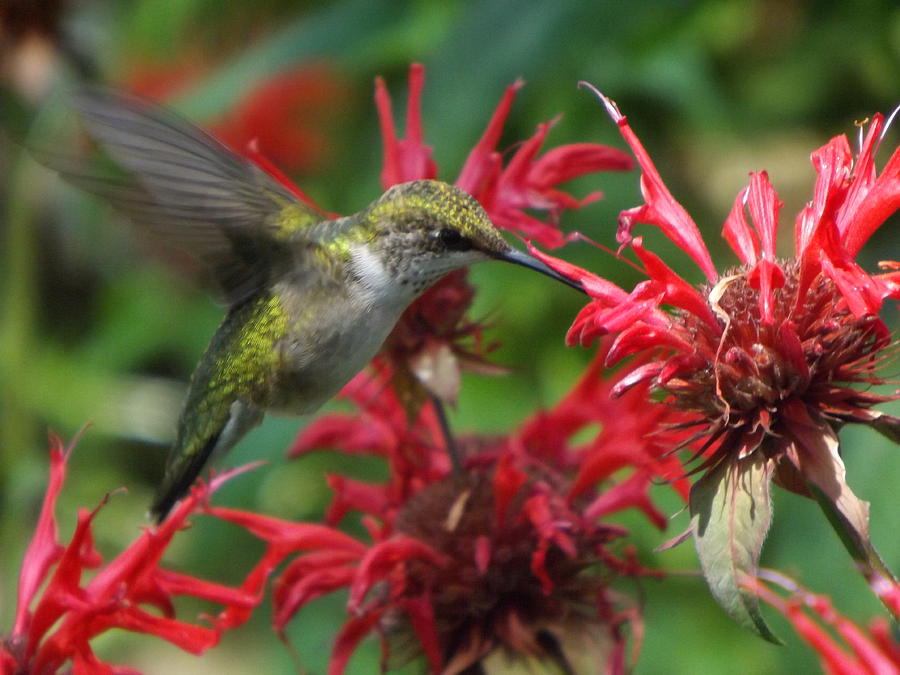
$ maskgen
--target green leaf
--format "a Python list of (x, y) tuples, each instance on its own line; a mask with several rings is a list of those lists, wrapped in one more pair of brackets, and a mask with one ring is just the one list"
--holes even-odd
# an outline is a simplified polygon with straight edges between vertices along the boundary
[(702, 477), (691, 489), (690, 500), (691, 523), (696, 546), (705, 578), (715, 599), (726, 612), (740, 624), (770, 642), (781, 644), (762, 618), (757, 597), (739, 586), (742, 576), (756, 576), (760, 552), (772, 518), (770, 491), (772, 464), (759, 451), (744, 460), (723, 463)]

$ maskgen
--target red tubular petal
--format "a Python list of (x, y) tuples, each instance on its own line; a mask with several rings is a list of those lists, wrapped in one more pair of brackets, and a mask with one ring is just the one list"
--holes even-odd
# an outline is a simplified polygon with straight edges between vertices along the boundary
[(668, 266), (657, 256), (644, 248), (642, 244), (642, 238), (637, 237), (632, 240), (632, 248), (645, 267), (649, 277), (665, 288), (665, 302), (689, 311), (715, 329), (718, 329), (719, 324), (706, 299), (695, 287), (687, 282)]
[(810, 375), (806, 356), (803, 350), (803, 346), (797, 333), (794, 324), (786, 319), (779, 327), (778, 334), (778, 338), (782, 354), (787, 357), (795, 371), (802, 377), (804, 381), (808, 382)]
[(614, 284), (583, 269), (572, 264), (544, 253), (529, 243), (528, 248), (529, 253), (543, 262), (562, 275), (581, 283), (588, 295), (596, 299), (604, 301), (609, 306), (625, 301), (628, 297), (628, 293)]
[(402, 169), (398, 182), (420, 179), (431, 179), (437, 176), (437, 167), (431, 157), (431, 149), (424, 144), (424, 135), (421, 117), (421, 94), (424, 84), (425, 71), (421, 64), (413, 63), (410, 67), (408, 79), (409, 93), (408, 92), (406, 138), (400, 142), (400, 162)]
[(38, 589), (45, 579), (51, 566), (63, 555), (64, 548), (57, 542), (57, 524), (54, 513), (56, 501), (65, 481), (68, 455), (71, 449), (64, 449), (61, 439), (55, 435), (49, 437), (50, 447), (50, 476), (37, 525), (33, 536), (25, 553), (19, 577), (17, 607), (11, 638), (23, 636), (27, 633), (31, 617), (29, 607)]
[(394, 123), (391, 100), (384, 81), (380, 76), (375, 78), (375, 102), (380, 124), (383, 146), (383, 163), (381, 175), (381, 181), (383, 188), (403, 181), (400, 177), (400, 163), (399, 150)]
[(508, 87), (493, 114), (484, 133), (467, 158), (455, 184), (462, 189), (482, 200), (482, 193), (489, 175), (499, 168), (499, 157), (495, 156), (493, 152), (499, 142), (503, 128), (518, 90), (523, 86), (524, 82), (520, 79)]
[(664, 367), (666, 362), (652, 362), (643, 365), (630, 371), (625, 376), (621, 377), (611, 391), (611, 397), (618, 398), (622, 396), (632, 388), (641, 383), (656, 378)]
[(843, 218), (844, 244), (849, 255), (855, 257), (874, 232), (893, 214), (900, 208), (900, 148), (898, 148), (889, 160), (882, 173), (877, 179), (851, 218)]
[(173, 571), (162, 569), (157, 569), (154, 574), (155, 580), (167, 595), (184, 595), (207, 600), (224, 605), (255, 607), (259, 601), (253, 594), (248, 594), (244, 590), (205, 580)]
[(628, 479), (607, 489), (584, 510), (584, 516), (589, 519), (595, 519), (630, 508), (637, 508), (645, 514), (652, 524), (661, 530), (665, 529), (668, 521), (665, 515), (655, 507), (649, 497), (648, 490), (652, 483), (652, 475), (646, 471), (638, 471)]
[(346, 566), (329, 568), (307, 572), (304, 576), (288, 586), (280, 589), (274, 600), (274, 615), (273, 623), (276, 630), (282, 632), (286, 625), (303, 606), (316, 598), (339, 589), (350, 586), (356, 572), (355, 567)]
[(34, 613), (28, 632), (29, 653), (33, 650), (49, 629), (67, 612), (77, 607), (79, 611), (95, 611), (109, 603), (109, 598), (99, 593), (84, 593), (80, 585), (83, 568), (83, 558), (81, 554), (84, 543), (89, 540), (91, 523), (97, 511), (92, 512), (83, 509), (79, 511), (76, 529), (69, 543), (65, 548), (58, 565), (44, 591), (40, 602)]
[(111, 614), (98, 617), (90, 622), (90, 631), (94, 636), (114, 627), (130, 631), (155, 635), (193, 654), (200, 654), (219, 643), (219, 632), (212, 629), (154, 615), (132, 606), (123, 606)]
[(547, 248), (558, 248), (567, 242), (567, 237), (560, 231), (556, 225), (548, 223), (533, 217), (524, 212), (520, 208), (527, 208), (527, 204), (520, 207), (506, 207), (502, 199), (508, 195), (500, 193), (500, 206), (485, 207), (494, 225), (503, 230), (519, 233), (523, 238), (535, 240)]
[(348, 606), (351, 611), (355, 611), (359, 609), (365, 596), (373, 584), (383, 579), (388, 572), (396, 565), (410, 559), (418, 559), (426, 561), (438, 566), (444, 563), (443, 557), (422, 541), (409, 537), (398, 535), (391, 539), (377, 544), (368, 550), (361, 561), (351, 589)]
[(273, 596), (276, 602), (281, 602), (281, 596), (294, 584), (298, 582), (306, 575), (331, 568), (348, 567), (359, 561), (359, 555), (345, 551), (324, 550), (307, 553), (297, 557), (287, 565), (274, 584)]
[(424, 67), (418, 63), (412, 63), (409, 70), (408, 81), (409, 91), (407, 105), (406, 130), (406, 140), (413, 144), (421, 145), (424, 138), (421, 116), (421, 95), (424, 84)]
[(362, 543), (338, 530), (322, 525), (292, 522), (258, 514), (234, 509), (219, 507), (208, 507), (207, 512), (219, 518), (239, 525), (255, 536), (279, 547), (293, 552), (309, 550), (326, 549), (344, 550), (361, 554), (367, 549)]
[(817, 229), (824, 218), (834, 221), (834, 213), (843, 200), (846, 193), (848, 180), (852, 163), (852, 154), (845, 135), (832, 138), (826, 145), (812, 153), (811, 160), (817, 174), (813, 201), (804, 208), (798, 216), (795, 226), (795, 249), (799, 257), (803, 257), (809, 245), (813, 240)]
[(491, 543), (488, 537), (484, 535), (479, 535), (476, 540), (475, 545), (475, 559), (476, 567), (482, 576), (486, 573), (490, 564), (491, 556)]
[(439, 638), (435, 620), (434, 610), (428, 595), (420, 595), (410, 598), (405, 598), (401, 604), (403, 610), (408, 614), (410, 621), (425, 654), (432, 672), (436, 675), (441, 672), (443, 662)]
[(361, 616), (352, 618), (344, 624), (336, 638), (328, 670), (328, 675), (343, 675), (347, 664), (353, 652), (361, 641), (371, 632), (383, 615), (385, 610), (379, 609), (368, 612)]
[(603, 145), (588, 143), (579, 143), (560, 146), (549, 150), (534, 163), (529, 173), (530, 183), (538, 189), (544, 190), (585, 174), (603, 171), (623, 171), (632, 169), (634, 165), (632, 158), (618, 149)]
[(838, 646), (830, 634), (804, 613), (802, 607), (793, 603), (788, 603), (783, 611), (784, 614), (797, 632), (820, 656), (824, 665), (828, 667), (830, 672), (851, 674), (861, 672), (852, 656)]
[(554, 544), (570, 557), (574, 557), (576, 553), (574, 542), (559, 525), (551, 507), (548, 497), (544, 494), (535, 494), (528, 498), (523, 506), (523, 510), (534, 527), (542, 541)]
[(378, 453), (386, 447), (393, 445), (396, 441), (390, 431), (368, 416), (333, 414), (316, 419), (303, 429), (288, 452), (289, 457), (294, 458), (314, 450), (325, 448), (335, 448), (348, 453)]
[(621, 243), (627, 243), (631, 237), (631, 231), (635, 223), (640, 222), (658, 226), (670, 240), (689, 255), (698, 265), (711, 283), (718, 276), (698, 228), (682, 206), (678, 203), (667, 189), (650, 157), (614, 103), (594, 88), (590, 87), (603, 103), (611, 117), (618, 127), (624, 139), (633, 152), (642, 171), (641, 182), (641, 190), (646, 203), (642, 206), (622, 212), (619, 217), (619, 227), (616, 239)]
[(432, 178), (436, 177), (436, 166), (431, 158), (431, 150), (422, 143), (422, 133), (420, 109), (420, 96), (424, 78), (424, 70), (420, 64), (413, 64), (410, 69), (407, 126), (407, 134), (412, 137), (401, 140), (397, 138), (393, 118), (391, 100), (383, 79), (379, 77), (375, 82), (375, 100), (379, 118), (384, 147), (381, 181), (384, 188), (410, 180)]
[[(262, 600), (267, 580), (273, 571), (284, 559), (286, 552), (278, 547), (270, 545), (261, 559), (245, 578), (240, 587), (241, 591), (248, 596), (254, 596), (259, 604)], [(215, 627), (221, 632), (242, 626), (250, 617), (253, 607), (242, 604), (229, 606), (215, 618)]]
[(374, 513), (384, 513), (389, 506), (388, 501), (387, 491), (384, 485), (366, 483), (354, 480), (341, 475), (329, 475), (327, 479), (328, 485), (335, 493), (335, 497), (328, 509), (326, 522), (332, 525), (339, 523), (347, 513), (352, 510)]
[(530, 206), (537, 208), (549, 208), (552, 204), (540, 202), (536, 203), (529, 198), (529, 173), (534, 159), (537, 155), (553, 122), (545, 122), (538, 125), (534, 135), (522, 143), (510, 160), (501, 175), (498, 185), (498, 191), (505, 194), (506, 200), (511, 204), (519, 207)]
[(695, 346), (675, 335), (670, 331), (662, 330), (639, 323), (635, 323), (619, 333), (610, 349), (606, 362), (606, 366), (613, 366), (621, 359), (631, 354), (647, 349), (659, 347), (670, 347), (680, 352), (693, 353)]
[(493, 486), (495, 510), (495, 516), (498, 526), (502, 526), (506, 518), (507, 508), (511, 500), (517, 495), (528, 480), (527, 475), (515, 465), (513, 456), (510, 452), (506, 452), (501, 457), (493, 478)]
[(766, 259), (761, 259), (751, 271), (748, 278), (748, 282), (751, 287), (759, 290), (759, 303), (761, 322), (767, 325), (772, 325), (774, 321), (774, 290), (784, 285), (785, 275), (782, 269), (777, 264)]
[[(891, 655), (883, 652), (879, 645), (868, 636), (857, 626), (843, 616), (837, 615), (831, 621), (837, 630), (871, 674), (890, 673), (892, 668), (896, 672), (900, 672), (900, 660), (894, 660)], [(828, 614), (837, 614), (833, 609)], [(826, 621), (830, 617), (825, 615)]]
[(769, 260), (774, 260), (776, 252), (778, 213), (783, 204), (779, 199), (768, 178), (767, 171), (751, 173), (750, 184), (748, 190), (748, 207), (758, 233), (762, 251), (762, 257)]
[(746, 188), (738, 193), (730, 213), (723, 226), (722, 234), (735, 253), (744, 264), (750, 264), (755, 263), (759, 255), (759, 239), (747, 223), (744, 212), (748, 189)]
[(880, 285), (877, 279), (869, 275), (853, 261), (842, 261), (843, 265), (839, 265), (824, 255), (821, 260), (822, 272), (832, 280), (840, 291), (848, 306), (855, 316), (860, 317), (870, 314), (877, 314), (881, 307), (883, 299), (888, 295), (888, 291)]
[(755, 270), (759, 286), (759, 301), (761, 321), (770, 326), (774, 320), (774, 287), (783, 285), (784, 275), (774, 262), (776, 251), (778, 212), (782, 204), (778, 199), (775, 191), (768, 179), (768, 173), (764, 172), (752, 173), (748, 190), (748, 207), (760, 239), (762, 252), (761, 259)]

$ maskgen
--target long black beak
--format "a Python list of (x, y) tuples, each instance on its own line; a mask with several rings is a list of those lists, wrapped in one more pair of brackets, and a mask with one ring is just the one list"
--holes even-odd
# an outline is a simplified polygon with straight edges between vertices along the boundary
[(581, 283), (563, 276), (541, 261), (527, 253), (511, 247), (508, 251), (496, 256), (497, 259), (516, 264), (536, 271), (563, 283), (575, 289), (584, 293), (585, 291)]

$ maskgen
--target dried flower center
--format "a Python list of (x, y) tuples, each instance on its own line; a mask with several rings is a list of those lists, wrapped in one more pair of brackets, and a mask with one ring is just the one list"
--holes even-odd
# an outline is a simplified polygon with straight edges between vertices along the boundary
[(694, 369), (683, 368), (673, 377), (659, 384), (674, 395), (678, 406), (724, 422), (732, 427), (748, 422), (777, 423), (777, 414), (782, 403), (795, 397), (814, 405), (832, 390), (836, 382), (846, 383), (872, 381), (877, 353), (890, 342), (878, 317), (854, 317), (833, 281), (820, 275), (805, 289), (801, 288), (798, 267), (795, 263), (782, 264), (784, 284), (772, 291), (773, 322), (763, 323), (760, 312), (760, 289), (752, 283), (750, 273), (745, 269), (724, 277), (708, 291), (709, 305), (718, 319), (718, 331), (692, 314), (683, 313), (678, 318), (698, 346), (695, 352), (707, 361)]

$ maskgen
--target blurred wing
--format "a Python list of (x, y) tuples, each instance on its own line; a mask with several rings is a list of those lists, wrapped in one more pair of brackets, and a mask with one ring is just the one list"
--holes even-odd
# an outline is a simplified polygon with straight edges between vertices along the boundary
[(293, 265), (298, 247), (288, 247), (288, 238), (303, 239), (303, 230), (323, 221), (325, 216), (303, 203), (253, 163), (233, 153), (211, 135), (162, 108), (127, 95), (103, 89), (82, 90), (72, 100), (86, 131), (113, 161), (126, 171), (124, 175), (108, 176), (74, 161), (39, 152), (38, 157), (71, 183), (108, 201), (112, 206), (158, 238), (197, 257), (210, 266), (230, 305), (242, 301)]

